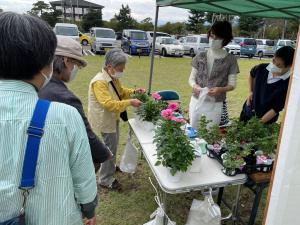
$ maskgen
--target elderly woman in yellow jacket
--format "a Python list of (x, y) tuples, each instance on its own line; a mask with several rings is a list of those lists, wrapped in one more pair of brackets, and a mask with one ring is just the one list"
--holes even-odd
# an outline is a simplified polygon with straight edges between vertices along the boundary
[(136, 90), (123, 87), (119, 79), (122, 77), (127, 61), (127, 56), (121, 49), (111, 49), (105, 56), (104, 68), (92, 80), (89, 85), (88, 104), (88, 110), (89, 120), (93, 129), (100, 131), (105, 143), (110, 149), (114, 156), (112, 159), (107, 161), (102, 164), (100, 169), (99, 184), (103, 187), (115, 190), (121, 190), (121, 185), (114, 177), (116, 169), (116, 155), (119, 138), (119, 126), (120, 114), (124, 114), (128, 106), (138, 107), (142, 103), (137, 99), (130, 99), (131, 95), (136, 91), (141, 92), (145, 90), (140, 88)]

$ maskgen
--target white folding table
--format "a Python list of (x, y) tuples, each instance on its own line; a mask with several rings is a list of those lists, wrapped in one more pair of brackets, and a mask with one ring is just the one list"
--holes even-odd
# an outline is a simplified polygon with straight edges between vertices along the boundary
[(206, 155), (202, 155), (200, 161), (201, 165), (200, 172), (190, 172), (188, 171), (184, 174), (179, 182), (172, 182), (169, 177), (167, 168), (161, 165), (159, 166), (154, 166), (157, 160), (156, 153), (156, 147), (153, 141), (154, 132), (145, 130), (135, 119), (129, 119), (130, 131), (130, 136), (134, 133), (138, 140), (141, 146), (143, 154), (149, 165), (159, 185), (166, 197), (166, 193), (172, 194), (181, 193), (200, 190), (204, 190), (209, 188), (224, 187), (230, 185), (238, 185), (238, 188), (233, 215), (236, 215), (237, 211), (237, 205), (239, 200), (240, 192), (241, 185), (245, 183), (247, 178), (245, 174), (239, 174), (235, 176), (226, 176), (221, 170), (222, 167), (218, 161), (210, 158)]

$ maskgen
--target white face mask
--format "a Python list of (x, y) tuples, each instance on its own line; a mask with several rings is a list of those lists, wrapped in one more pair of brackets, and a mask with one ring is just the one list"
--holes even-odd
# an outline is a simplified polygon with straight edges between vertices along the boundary
[(53, 74), (53, 70), (51, 70), (51, 73), (47, 75), (42, 72), (41, 71), (42, 76), (46, 79), (45, 80), (41, 88), (43, 88), (49, 83), (51, 79)]
[(69, 82), (73, 81), (77, 75), (78, 73), (79, 68), (78, 67), (77, 65), (74, 65), (73, 70), (71, 72), (70, 77), (68, 81)]
[(282, 69), (280, 68), (279, 68), (271, 62), (266, 68), (269, 72), (278, 74), (282, 73)]
[(114, 77), (113, 78), (117, 79), (121, 78), (124, 74), (123, 72), (115, 72), (115, 74), (110, 76)]
[(209, 38), (209, 47), (212, 49), (220, 49), (223, 47), (222, 43), (223, 45), (223, 40), (221, 39), (215, 39)]

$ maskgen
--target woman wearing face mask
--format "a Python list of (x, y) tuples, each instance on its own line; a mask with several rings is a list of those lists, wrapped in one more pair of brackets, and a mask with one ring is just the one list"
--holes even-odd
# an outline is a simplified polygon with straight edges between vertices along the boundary
[(120, 114), (125, 111), (128, 106), (138, 107), (142, 103), (137, 99), (130, 99), (131, 96), (135, 91), (142, 92), (146, 91), (141, 88), (136, 90), (123, 87), (119, 79), (123, 76), (123, 73), (127, 60), (127, 55), (120, 49), (115, 48), (106, 53), (105, 57), (104, 68), (94, 77), (90, 83), (89, 90), (88, 110), (89, 120), (93, 128), (101, 133), (105, 143), (110, 149), (114, 155), (113, 159), (107, 161), (101, 165), (99, 179), (99, 185), (112, 190), (121, 190), (121, 185), (114, 177), (116, 169), (116, 156), (119, 137), (119, 126)]
[(294, 49), (288, 45), (277, 50), (271, 63), (267, 64), (261, 64), (256, 66), (251, 69), (249, 79), (249, 95), (246, 101), (243, 106), (243, 109), (239, 118), (243, 121), (247, 121), (254, 115), (261, 119), (262, 123), (273, 123), (277, 121), (280, 112), (284, 107), (289, 81), (290, 73), (290, 69), (293, 62), (294, 53)]
[(85, 124), (90, 146), (95, 169), (96, 172), (100, 168), (100, 164), (110, 158), (112, 158), (112, 154), (109, 150), (100, 140), (95, 134), (92, 129), (85, 115), (82, 104), (79, 98), (72, 92), (68, 89), (65, 83), (69, 83), (76, 78), (79, 69), (86, 66), (87, 62), (83, 58), (82, 52), (82, 48), (80, 44), (74, 40), (68, 37), (62, 36), (57, 36), (57, 47), (55, 53), (53, 65), (53, 75), (44, 77), (46, 80), (44, 88), (39, 91), (39, 97), (51, 101), (59, 102), (67, 104), (72, 106), (76, 108), (80, 114)]
[[(232, 54), (228, 54), (226, 50), (222, 49), (232, 40), (232, 28), (230, 23), (226, 21), (217, 21), (212, 26), (208, 32), (209, 43), (210, 49), (206, 52), (201, 52), (194, 57), (192, 63), (192, 69), (189, 80), (189, 83), (192, 88), (193, 96), (192, 94), (190, 105), (190, 118), (192, 117), (191, 112), (194, 108), (199, 96), (204, 88), (208, 88), (208, 96), (212, 97), (215, 101), (214, 110), (220, 112), (218, 118), (214, 118), (214, 123), (219, 124), (221, 121), (221, 113), (227, 113), (226, 101), (226, 93), (233, 90), (236, 85), (236, 76), (239, 70), (236, 58)], [(197, 127), (197, 120), (193, 125)]]

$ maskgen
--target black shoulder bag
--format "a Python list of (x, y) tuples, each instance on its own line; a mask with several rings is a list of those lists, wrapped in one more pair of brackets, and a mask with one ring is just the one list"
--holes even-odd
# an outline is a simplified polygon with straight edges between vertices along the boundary
[[(128, 121), (128, 117), (126, 109), (125, 111), (121, 112), (120, 114), (120, 118), (125, 122), (126, 122)], [(113, 85), (113, 81), (108, 82), (111, 84), (115, 92), (120, 100), (122, 100), (114, 84)]]

